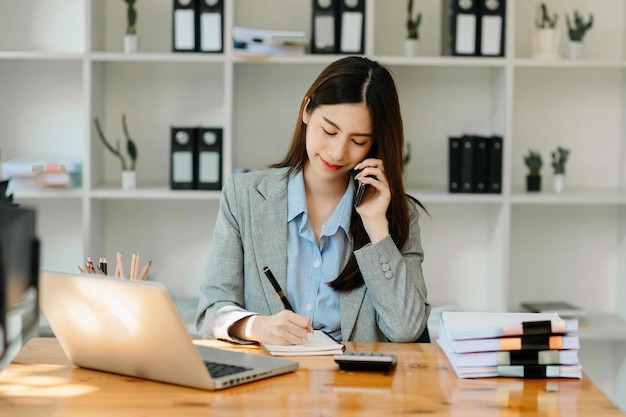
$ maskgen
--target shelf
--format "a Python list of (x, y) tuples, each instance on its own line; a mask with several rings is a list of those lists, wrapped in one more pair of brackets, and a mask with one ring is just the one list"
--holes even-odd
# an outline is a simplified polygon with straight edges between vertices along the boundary
[[(403, 56), (405, 3), (367, 0), (366, 53), (392, 71), (401, 103), (406, 140), (413, 146), (405, 177), (408, 192), (423, 203), (430, 214), (419, 217), (425, 256), (424, 269), (430, 297), (461, 309), (506, 310), (518, 306), (518, 297), (534, 299), (546, 293), (574, 301), (588, 310), (626, 319), (626, 179), (623, 168), (626, 164), (626, 5), (622, 0), (582, 1), (576, 5), (585, 15), (592, 9), (598, 20), (588, 37), (587, 60), (532, 60), (530, 36), (536, 5), (526, 0), (508, 0), (506, 57), (489, 58), (440, 56), (442, 2), (415, 0), (415, 7), (424, 14), (419, 57)], [(166, 283), (174, 295), (195, 297), (205, 255), (210, 246), (221, 193), (217, 191), (169, 190), (170, 127), (175, 126), (214, 126), (224, 128), (223, 179), (236, 168), (259, 169), (281, 159), (289, 143), (300, 104), (311, 82), (326, 65), (345, 55), (261, 56), (237, 55), (228, 43), (223, 54), (171, 52), (172, 4), (170, 0), (139, 1), (139, 53), (122, 53), (126, 5), (108, 0), (31, 0), (0, 4), (0, 62), (0, 123), (7, 138), (2, 144), (2, 159), (39, 154), (83, 160), (83, 188), (72, 190), (16, 191), (17, 202), (40, 207), (44, 267), (72, 271), (81, 257), (114, 252), (121, 242), (155, 260), (155, 278)], [(504, 136), (502, 194), (448, 194), (448, 137), (466, 133)], [(288, 0), (227, 0), (224, 26), (226, 43), (233, 41), (229, 31), (236, 26), (310, 31), (311, 3)], [(92, 123), (97, 116), (111, 141), (123, 137), (120, 118), (126, 112), (130, 131), (139, 149), (136, 191), (119, 189), (120, 163), (100, 144)], [(549, 152), (559, 146), (571, 148), (567, 191), (558, 195), (551, 192)], [(524, 192), (527, 170), (522, 159), (529, 149), (540, 151), (544, 159), (542, 193)], [(551, 0), (550, 7), (561, 15), (572, 8), (568, 0)], [(55, 33), (66, 24), (65, 33)], [(49, 20), (50, 26), (36, 25)]]
[(172, 190), (167, 187), (140, 187), (134, 190), (122, 190), (117, 187), (100, 187), (88, 194), (91, 198), (101, 200), (194, 200), (219, 200), (221, 193), (217, 191), (187, 190)]

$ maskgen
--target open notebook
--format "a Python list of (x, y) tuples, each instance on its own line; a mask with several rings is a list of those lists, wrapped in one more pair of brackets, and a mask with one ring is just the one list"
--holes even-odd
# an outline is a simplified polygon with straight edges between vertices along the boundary
[(315, 330), (313, 333), (308, 335), (306, 340), (302, 344), (294, 345), (278, 345), (264, 344), (263, 346), (272, 356), (299, 356), (322, 355), (329, 355), (342, 354), (346, 347), (321, 330)]
[(127, 280), (96, 275), (85, 275), (42, 271), (40, 275), (40, 300), (41, 308), (60, 344), (71, 362), (77, 366), (164, 382), (209, 390), (225, 388), (293, 371), (298, 368), (298, 362), (266, 355), (252, 354), (194, 345), (167, 289), (161, 284), (154, 282)]

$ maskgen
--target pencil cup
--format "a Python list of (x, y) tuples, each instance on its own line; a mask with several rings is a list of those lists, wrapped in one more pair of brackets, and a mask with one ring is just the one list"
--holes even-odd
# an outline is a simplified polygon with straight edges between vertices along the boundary
[(125, 170), (121, 172), (121, 188), (125, 190), (129, 190), (136, 189), (136, 171), (126, 170)]

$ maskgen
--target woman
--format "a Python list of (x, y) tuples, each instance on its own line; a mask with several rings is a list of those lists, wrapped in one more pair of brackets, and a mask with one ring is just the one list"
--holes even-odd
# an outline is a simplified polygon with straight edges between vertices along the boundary
[[(290, 146), (283, 160), (265, 169), (231, 177), (224, 186), (211, 249), (204, 272), (196, 324), (201, 336), (240, 342), (258, 342), (272, 344), (299, 344), (313, 328), (323, 330), (338, 340), (410, 342), (416, 340), (425, 328), (430, 311), (421, 265), (423, 258), (418, 225), (418, 202), (405, 195), (402, 175), (404, 139), (400, 108), (394, 81), (388, 70), (366, 57), (345, 57), (328, 65), (310, 87), (303, 100)], [(293, 308), (287, 310), (263, 271), (269, 266)], [(355, 209), (353, 201), (358, 182), (367, 185), (361, 202)]]

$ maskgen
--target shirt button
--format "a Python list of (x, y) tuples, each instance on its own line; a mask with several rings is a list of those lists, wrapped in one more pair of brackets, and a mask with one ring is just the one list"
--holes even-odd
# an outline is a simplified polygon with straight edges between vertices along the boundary
[(311, 312), (313, 309), (313, 307), (311, 303), (308, 303), (306, 306), (306, 311)]
[(388, 261), (386, 257), (387, 256), (382, 255), (381, 257), (380, 255), (379, 262), (382, 264), (386, 264)]
[(386, 272), (390, 270), (390, 268), (389, 264), (385, 263), (386, 264), (381, 265), (381, 269)]
[(387, 279), (391, 279), (393, 277), (393, 273), (392, 271), (389, 271), (385, 272), (385, 278)]
[(316, 269), (320, 267), (320, 262), (319, 260), (315, 260), (313, 263), (313, 267)]

